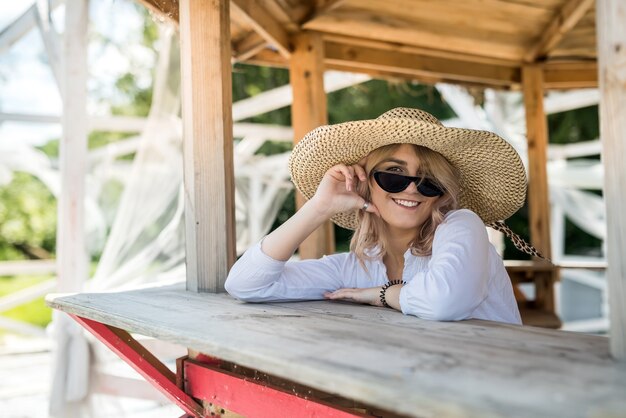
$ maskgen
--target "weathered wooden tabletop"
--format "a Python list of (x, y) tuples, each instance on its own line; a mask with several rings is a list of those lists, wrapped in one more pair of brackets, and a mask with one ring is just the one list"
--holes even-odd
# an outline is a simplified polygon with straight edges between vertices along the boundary
[(53, 308), (137, 333), (176, 343), (219, 358), (398, 413), (419, 417), (626, 417), (626, 363), (619, 363), (609, 358), (608, 338), (528, 327), (505, 325), (486, 321), (436, 322), (418, 319), (389, 309), (326, 301), (261, 304), (242, 303), (225, 294), (201, 294), (186, 292), (183, 284), (114, 293), (49, 295), (47, 302)]

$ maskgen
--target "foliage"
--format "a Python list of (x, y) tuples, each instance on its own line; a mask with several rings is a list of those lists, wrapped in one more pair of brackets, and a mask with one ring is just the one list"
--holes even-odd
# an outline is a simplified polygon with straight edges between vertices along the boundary
[(33, 176), (25, 173), (17, 172), (10, 183), (0, 189), (0, 259), (14, 259), (37, 258), (36, 248), (42, 249), (46, 253), (54, 252), (55, 246), (56, 224), (56, 200), (43, 183)]
[[(41, 297), (2, 313), (2, 316), (13, 319), (27, 322), (33, 325), (44, 327), (51, 321), (52, 314), (52, 310), (45, 305), (44, 297)], [(52, 278), (52, 276), (17, 276), (15, 277), (0, 277), (0, 297), (40, 283), (44, 281)]]

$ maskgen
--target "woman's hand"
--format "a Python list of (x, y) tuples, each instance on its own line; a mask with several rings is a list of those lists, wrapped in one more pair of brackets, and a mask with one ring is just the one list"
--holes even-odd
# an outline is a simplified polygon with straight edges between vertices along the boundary
[[(362, 166), (358, 164), (350, 166), (340, 164), (330, 168), (325, 174), (316, 192), (311, 201), (319, 211), (326, 214), (329, 218), (339, 213), (363, 208), (366, 200), (358, 194), (357, 191), (359, 184), (367, 182), (367, 176)], [(366, 212), (379, 214), (377, 208), (370, 202)]]
[(376, 306), (383, 306), (380, 300), (380, 293), (383, 287), (364, 288), (347, 288), (339, 289), (333, 292), (327, 292), (323, 295), (326, 299), (335, 300), (344, 300)]

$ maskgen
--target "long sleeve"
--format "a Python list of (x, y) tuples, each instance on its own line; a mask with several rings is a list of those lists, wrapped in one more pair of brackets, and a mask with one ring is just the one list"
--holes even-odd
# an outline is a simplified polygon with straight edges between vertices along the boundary
[(418, 272), (400, 291), (400, 305), (403, 313), (431, 320), (460, 320), (470, 318), (474, 310), (487, 298), (489, 278), (489, 244), (486, 230), (482, 221), (476, 214), (468, 210), (461, 210), (451, 213), (437, 229), (434, 238), (431, 258), (426, 271)]
[(251, 302), (308, 300), (323, 299), (324, 292), (339, 289), (345, 284), (345, 262), (349, 254), (338, 254), (315, 260), (289, 261), (285, 262), (276, 260), (263, 253), (260, 242), (247, 250), (244, 254), (234, 265), (230, 271), (226, 281), (225, 287), (229, 294), (241, 300)]

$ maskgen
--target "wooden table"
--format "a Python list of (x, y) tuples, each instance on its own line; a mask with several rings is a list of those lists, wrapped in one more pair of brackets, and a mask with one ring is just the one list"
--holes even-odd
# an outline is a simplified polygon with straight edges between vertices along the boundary
[[(92, 294), (50, 295), (46, 300), (51, 307), (67, 312), (93, 331), (104, 324), (123, 338), (116, 328), (176, 343), (226, 362), (252, 369), (396, 414), (419, 417), (626, 417), (626, 365), (609, 358), (608, 338), (529, 327), (514, 326), (485, 321), (437, 322), (423, 320), (388, 309), (339, 302), (319, 301), (292, 303), (253, 304), (239, 302), (224, 294), (201, 294), (184, 291), (183, 284), (130, 291)], [(249, 416), (272, 416), (257, 405), (252, 413), (232, 399), (245, 389), (239, 388), (228, 397), (222, 387), (200, 389), (194, 362), (189, 362), (179, 373), (178, 386), (188, 395), (226, 407)], [(237, 378), (231, 368), (226, 377)], [(305, 410), (300, 416), (314, 416)], [(239, 379), (245, 383), (252, 379)]]

